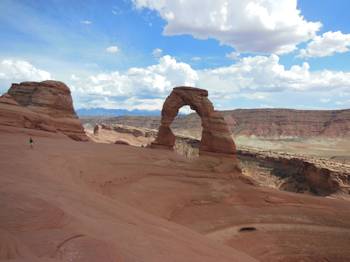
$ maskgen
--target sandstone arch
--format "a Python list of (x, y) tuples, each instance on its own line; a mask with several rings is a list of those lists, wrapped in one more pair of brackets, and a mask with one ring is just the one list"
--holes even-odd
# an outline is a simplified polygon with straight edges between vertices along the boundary
[(202, 136), (200, 148), (200, 154), (208, 152), (235, 155), (236, 151), (235, 145), (231, 135), (231, 133), (222, 115), (217, 111), (215, 111), (213, 106), (208, 97), (208, 91), (203, 89), (188, 87), (175, 87), (164, 103), (162, 111), (161, 126), (160, 124), (158, 135), (156, 139), (151, 145), (155, 147), (165, 147), (171, 149), (173, 149), (175, 142), (175, 136), (170, 127), (171, 124), (177, 115), (180, 108), (187, 105), (200, 116), (202, 124)]

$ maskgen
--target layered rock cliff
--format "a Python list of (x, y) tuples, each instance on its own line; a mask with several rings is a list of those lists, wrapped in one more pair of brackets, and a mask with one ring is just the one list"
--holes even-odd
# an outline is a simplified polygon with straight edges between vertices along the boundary
[(87, 141), (88, 139), (80, 122), (74, 110), (70, 89), (64, 83), (56, 81), (44, 81), (42, 82), (23, 82), (19, 84), (13, 84), (6, 94), (0, 97), (0, 125), (24, 128), (44, 130), (50, 132), (57, 132), (62, 133), (75, 140), (82, 141)]
[(313, 137), (317, 136), (334, 137), (341, 137), (350, 136), (350, 110), (302, 110), (280, 109), (240, 109), (236, 110), (223, 112), (226, 120), (230, 126), (234, 135), (244, 135), (249, 136), (253, 135), (261, 137)]
[[(302, 137), (306, 138), (313, 137), (346, 137), (350, 136), (350, 109), (344, 110), (303, 110), (281, 109), (236, 109), (238, 110), (223, 111), (221, 112), (224, 116), (234, 136), (252, 136), (273, 138), (280, 137)], [(156, 129), (160, 122), (160, 117), (125, 117), (102, 118), (87, 118), (83, 120), (86, 123), (99, 123), (118, 124)], [(171, 126), (176, 134), (188, 135), (200, 138), (201, 132), (201, 121), (198, 115), (194, 113), (186, 116), (180, 116), (175, 119)]]

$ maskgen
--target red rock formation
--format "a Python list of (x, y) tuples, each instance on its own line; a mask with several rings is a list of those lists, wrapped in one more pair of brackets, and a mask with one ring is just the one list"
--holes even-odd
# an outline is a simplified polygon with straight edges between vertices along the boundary
[(42, 82), (25, 82), (18, 84), (13, 84), (6, 94), (0, 97), (0, 125), (37, 129), (52, 132), (60, 132), (75, 140), (84, 141), (88, 140), (83, 128), (74, 110), (71, 94), (69, 89), (64, 83), (55, 81), (44, 81)]
[(39, 83), (37, 82), (25, 82), (18, 84), (12, 84), (12, 85), (8, 92), (19, 105), (24, 106), (33, 111), (39, 113), (48, 114), (46, 115), (57, 117), (71, 117), (73, 114), (75, 117), (75, 112), (73, 107), (73, 103), (70, 91), (68, 87), (64, 83), (56, 81), (44, 81)]
[(278, 188), (282, 190), (301, 193), (306, 193), (322, 196), (326, 196), (330, 195), (335, 198), (350, 199), (350, 166), (332, 160), (295, 154), (281, 153), (248, 148), (241, 149), (236, 151), (244, 175), (256, 181), (260, 185), (274, 188)]
[(328, 137), (343, 137), (350, 136), (350, 110), (316, 110), (302, 110), (280, 109), (240, 109), (236, 110), (223, 112), (224, 116), (230, 127), (234, 135), (244, 135), (249, 136), (253, 135), (261, 137), (285, 137), (289, 136), (296, 137), (313, 137), (317, 136)]
[(200, 148), (200, 153), (208, 152), (235, 155), (235, 145), (233, 141), (228, 127), (223, 117), (219, 112), (215, 111), (213, 106), (208, 97), (208, 93), (206, 90), (189, 87), (176, 87), (167, 98), (163, 106), (161, 123), (156, 141), (152, 145), (155, 147), (159, 146), (173, 149), (175, 142), (175, 136), (169, 127), (177, 115), (179, 110), (182, 106), (189, 105), (193, 111), (194, 109), (201, 118), (203, 131), (202, 132), (202, 138)]

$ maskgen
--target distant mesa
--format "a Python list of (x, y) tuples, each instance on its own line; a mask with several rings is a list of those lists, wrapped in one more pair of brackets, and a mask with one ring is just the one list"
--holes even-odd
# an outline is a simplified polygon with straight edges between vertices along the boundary
[(224, 111), (223, 114), (234, 136), (253, 136), (269, 138), (292, 137), (306, 138), (321, 137), (340, 138), (342, 137), (350, 137), (350, 109), (336, 110), (305, 110), (283, 109), (235, 109), (237, 110)]
[(41, 82), (23, 82), (19, 84), (13, 84), (6, 94), (0, 96), (0, 125), (24, 128), (35, 129), (52, 132), (60, 132), (75, 140), (82, 141), (87, 141), (88, 139), (80, 122), (74, 110), (70, 89), (62, 82), (48, 80)]
[(202, 136), (199, 151), (200, 154), (207, 153), (218, 153), (231, 155), (235, 155), (236, 151), (236, 148), (229, 129), (223, 117), (220, 112), (214, 110), (213, 105), (208, 98), (208, 91), (203, 89), (188, 87), (176, 87), (167, 98), (163, 105), (161, 121), (157, 138), (152, 144), (152, 147), (162, 147), (170, 149), (174, 148), (176, 138), (171, 129), (170, 126), (174, 120), (178, 113), (180, 108), (187, 105), (198, 114), (201, 119), (202, 129)]

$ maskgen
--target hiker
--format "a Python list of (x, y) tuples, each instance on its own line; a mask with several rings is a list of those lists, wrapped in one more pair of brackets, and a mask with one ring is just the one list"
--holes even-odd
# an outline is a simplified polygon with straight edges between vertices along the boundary
[(31, 136), (29, 139), (30, 148), (33, 149), (33, 144), (34, 142)]

